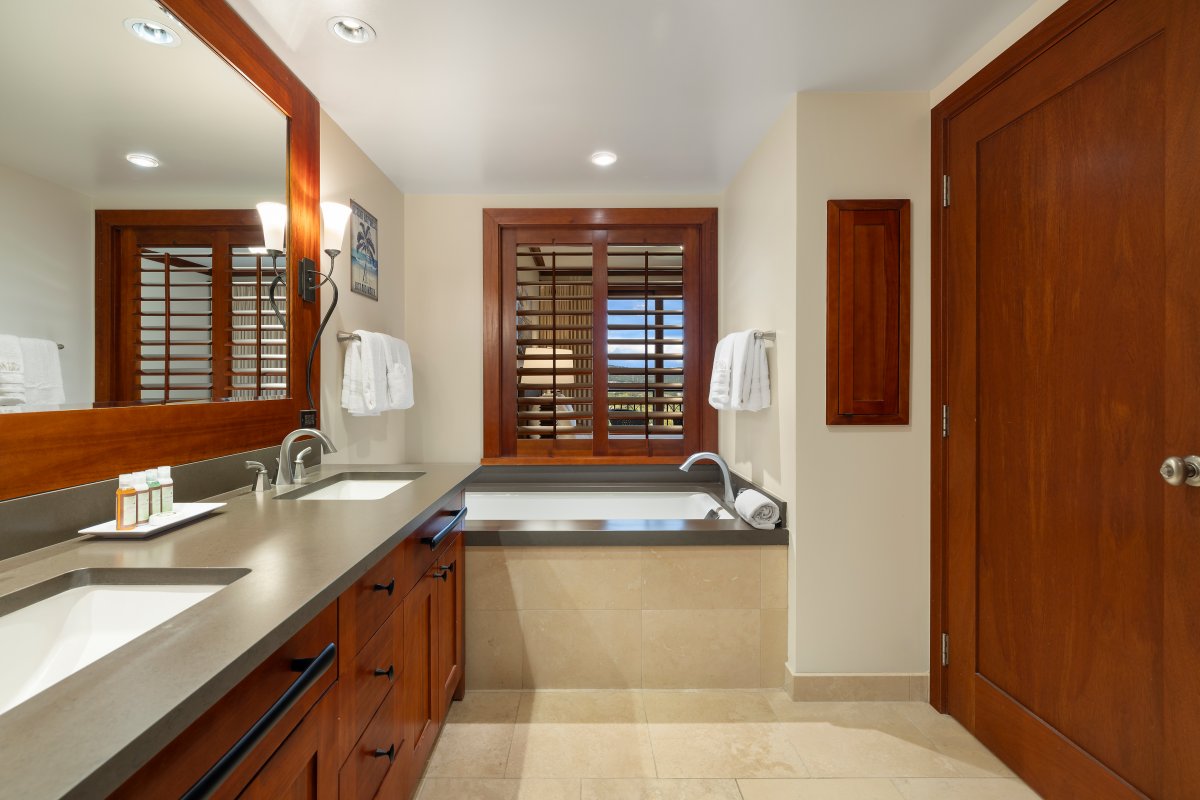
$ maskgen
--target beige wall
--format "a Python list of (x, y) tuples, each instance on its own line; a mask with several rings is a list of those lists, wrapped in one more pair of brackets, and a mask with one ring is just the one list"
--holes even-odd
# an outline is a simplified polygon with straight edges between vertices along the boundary
[[(324, 112), (321, 117), (321, 200), (348, 203), (352, 199), (379, 219), (379, 301), (351, 292), (349, 245), (348, 240), (337, 258), (334, 277), (340, 290), (339, 302), (323, 336), (321, 347), (321, 390), (322, 427), (333, 439), (340, 451), (325, 458), (333, 463), (395, 463), (405, 461), (404, 436), (405, 417), (413, 411), (390, 411), (376, 417), (351, 417), (341, 408), (340, 394), (346, 345), (336, 341), (336, 331), (361, 329), (374, 330), (403, 338), (405, 333), (404, 198), (399, 190)], [(322, 293), (323, 311), (327, 308), (331, 293), (325, 288)], [(328, 258), (322, 255), (321, 271), (328, 270)]]
[(60, 356), (67, 404), (90, 404), (94, 399), (94, 207), (90, 197), (4, 165), (0, 165), (0, 276), (4, 284), (0, 296), (0, 334), (52, 339), (65, 346)]
[(930, 92), (930, 108), (934, 107), (958, 87), (1063, 4), (1066, 0), (1037, 0), (1032, 6), (1019, 16), (946, 78)]
[(478, 461), (482, 454), (482, 209), (490, 207), (696, 207), (717, 206), (719, 197), (707, 195), (405, 195), (406, 242), (405, 247), (407, 331), (413, 355), (416, 403), (406, 419), (407, 456), (412, 461)]
[[(787, 108), (722, 196), (722, 331), (767, 326), (779, 331), (771, 365), (774, 408), (760, 414), (722, 413), (721, 447), (738, 471), (776, 491), (789, 501), (791, 552), (789, 666), (796, 673), (922, 673), (928, 669), (929, 305), (928, 95), (924, 93), (827, 94), (801, 92)], [(825, 425), (826, 200), (837, 198), (893, 198), (913, 200), (912, 425), (902, 427), (842, 428)]]
[[(927, 93), (879, 93), (841, 94), (801, 93), (797, 101), (797, 199), (796, 360), (797, 391), (796, 414), (797, 485), (792, 527), (796, 554), (796, 646), (790, 663), (795, 673), (910, 673), (928, 670), (930, 295), (929, 109)], [(911, 425), (901, 427), (827, 426), (825, 420), (826, 201), (835, 198), (910, 198), (912, 202), (912, 360)]]

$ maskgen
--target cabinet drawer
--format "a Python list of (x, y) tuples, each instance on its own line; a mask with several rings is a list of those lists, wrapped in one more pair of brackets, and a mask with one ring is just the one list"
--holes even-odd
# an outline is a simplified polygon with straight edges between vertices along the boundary
[[(115, 798), (179, 797), (226, 754), (298, 679), (296, 659), (312, 659), (337, 638), (337, 618), (332, 605), (318, 615), (173, 741), (163, 749), (110, 797)], [(265, 737), (219, 786), (214, 798), (235, 797), (318, 700), (334, 684), (338, 669), (334, 666), (325, 670), (318, 679), (268, 732)]]
[(340, 635), (339, 642), (344, 658), (354, 657), (379, 629), (399, 604), (408, 588), (405, 577), (398, 569), (398, 553), (394, 551), (384, 557), (350, 588), (343, 592), (338, 601), (339, 629)]
[[(436, 554), (440, 550), (453, 538), (454, 532), (463, 530), (465, 519), (455, 519), (463, 507), (464, 497), (462, 492), (457, 492), (428, 520), (399, 546), (400, 560), (406, 575), (406, 586), (411, 587), (416, 585), (434, 563)], [(433, 547), (429, 541), (440, 535), (440, 539)]]
[(343, 704), (342, 720), (344, 749), (358, 740), (392, 687), (400, 683), (403, 666), (397, 656), (403, 637), (403, 613), (398, 607), (383, 625), (353, 659), (346, 658), (341, 675)]
[(394, 688), (388, 694), (349, 755), (339, 774), (339, 800), (369, 800), (374, 797), (393, 763), (402, 756), (405, 743), (402, 738), (402, 732), (398, 714), (399, 693)]

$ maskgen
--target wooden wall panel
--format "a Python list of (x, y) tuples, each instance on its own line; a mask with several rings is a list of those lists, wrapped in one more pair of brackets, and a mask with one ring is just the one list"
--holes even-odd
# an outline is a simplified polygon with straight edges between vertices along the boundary
[(832, 200), (828, 202), (827, 387), (827, 424), (907, 425), (909, 412), (910, 258), (910, 200)]

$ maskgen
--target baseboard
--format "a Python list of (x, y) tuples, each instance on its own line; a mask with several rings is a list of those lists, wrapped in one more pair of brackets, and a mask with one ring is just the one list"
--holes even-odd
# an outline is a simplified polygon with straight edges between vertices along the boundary
[(909, 701), (929, 702), (929, 679), (927, 673), (821, 674), (807, 673), (796, 674), (786, 667), (784, 691), (795, 701)]

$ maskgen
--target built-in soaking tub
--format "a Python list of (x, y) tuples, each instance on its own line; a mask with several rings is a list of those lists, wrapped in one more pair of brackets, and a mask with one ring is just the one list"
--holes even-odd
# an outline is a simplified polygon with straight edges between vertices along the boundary
[(717, 498), (703, 491), (645, 491), (573, 490), (564, 489), (560, 491), (467, 491), (466, 501), (471, 519), (494, 520), (697, 520), (714, 519), (733, 520), (734, 516)]
[(604, 482), (586, 483), (539, 481), (526, 484), (480, 481), (468, 487), (465, 495), (467, 544), (477, 546), (668, 546), (704, 544), (769, 545), (786, 544), (789, 536), (784, 526), (771, 530), (757, 530), (739, 519), (734, 509), (723, 501), (721, 488), (710, 485), (664, 481), (648, 481), (642, 484)]
[(487, 469), (466, 491), (465, 611), (468, 689), (640, 689), (779, 688), (783, 684), (787, 631), (787, 529), (757, 530), (743, 522), (724, 503), (719, 473), (683, 481), (678, 468), (589, 470), (568, 467), (511, 469), (489, 475)]

